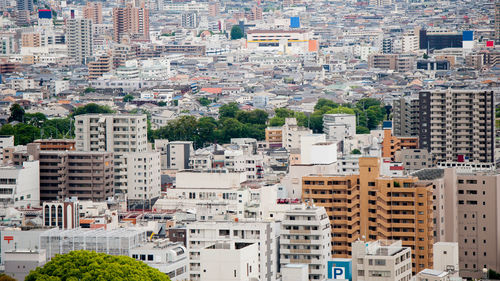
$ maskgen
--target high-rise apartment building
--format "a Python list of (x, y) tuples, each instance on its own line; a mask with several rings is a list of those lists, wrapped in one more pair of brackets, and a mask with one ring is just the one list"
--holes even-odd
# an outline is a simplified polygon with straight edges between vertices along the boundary
[(16, 0), (17, 8), (18, 11), (33, 11), (33, 0)]
[(186, 12), (181, 15), (181, 26), (187, 28), (194, 28), (198, 27), (199, 22), (197, 13), (195, 12)]
[(495, 118), (494, 111), (494, 90), (449, 89), (443, 90), (421, 91), (419, 97), (419, 120), (420, 124), (419, 135), (420, 148), (428, 149), (438, 162), (462, 161), (491, 163), (495, 161), (494, 157), (495, 131), (494, 122)]
[(149, 10), (144, 7), (144, 4), (140, 7), (135, 7), (129, 3), (126, 7), (113, 8), (113, 21), (114, 41), (121, 43), (125, 43), (129, 40), (149, 41)]
[(292, 209), (286, 212), (281, 226), (280, 243), (280, 263), (282, 268), (288, 264), (308, 264), (309, 274), (309, 280), (325, 280), (327, 276), (327, 261), (330, 260), (331, 240), (331, 230), (330, 221), (324, 207), (305, 206)]
[(495, 3), (495, 32), (496, 44), (500, 44), (500, 0), (496, 0)]
[(302, 178), (302, 198), (306, 201), (312, 200), (316, 205), (325, 207), (332, 225), (332, 246), (331, 255), (335, 258), (346, 258), (352, 255), (352, 243), (358, 239), (365, 239), (370, 241), (381, 240), (402, 240), (403, 246), (411, 248), (413, 253), (413, 269), (415, 273), (425, 268), (431, 268), (433, 263), (432, 250), (433, 239), (432, 200), (432, 183), (421, 184), (416, 177), (392, 177), (380, 176), (380, 159), (375, 157), (360, 157), (359, 162), (359, 174), (355, 174), (343, 176), (337, 175), (310, 175)]
[(418, 136), (419, 132), (419, 99), (415, 96), (409, 97), (402, 97), (393, 101), (393, 134), (398, 137), (403, 136)]
[[(76, 149), (82, 151), (103, 151), (112, 152), (114, 156), (115, 193), (121, 194), (125, 197), (130, 193), (129, 199), (137, 203), (151, 204), (159, 196), (160, 188), (159, 176), (160, 174), (160, 163), (159, 152), (155, 152), (157, 157), (147, 153), (147, 120), (146, 115), (137, 115), (131, 114), (127, 115), (109, 114), (84, 114), (75, 117), (75, 129)], [(144, 163), (131, 166), (129, 163), (140, 162)], [(141, 200), (137, 197), (139, 193), (142, 195)], [(139, 156), (143, 153), (143, 157)], [(132, 177), (135, 181), (131, 181)]]
[(88, 19), (69, 19), (67, 22), (67, 34), (68, 56), (74, 64), (86, 64), (89, 57), (93, 56), (93, 42), (92, 21)]
[(91, 20), (93, 24), (102, 24), (103, 21), (102, 16), (102, 3), (96, 2), (87, 2), (86, 6), (84, 7), (83, 8), (83, 15), (85, 19), (89, 19)]
[(465, 167), (456, 167), (458, 168), (430, 169), (418, 171), (414, 175), (435, 186), (434, 193), (434, 216), (437, 241), (443, 242), (458, 242), (459, 250), (459, 272), (461, 277), (468, 278), (481, 278), (483, 268), (494, 269), (500, 268), (500, 241), (499, 237), (500, 217), (498, 213), (500, 201), (500, 174), (485, 170), (481, 171)]
[(147, 148), (147, 120), (146, 115), (122, 114), (84, 114), (75, 117), (75, 129), (76, 149), (82, 151), (108, 151), (117, 154), (131, 152), (146, 152)]

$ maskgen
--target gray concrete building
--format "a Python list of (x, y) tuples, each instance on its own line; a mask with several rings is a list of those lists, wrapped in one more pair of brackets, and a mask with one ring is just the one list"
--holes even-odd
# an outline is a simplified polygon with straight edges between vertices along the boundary
[(87, 64), (88, 60), (93, 54), (93, 41), (92, 20), (88, 19), (69, 19), (67, 22), (67, 33), (68, 56), (73, 64)]
[(494, 157), (495, 145), (494, 133), (495, 129), (494, 94), (493, 90), (454, 89), (450, 88), (445, 90), (421, 91), (419, 97), (419, 115), (420, 127), (419, 134), (420, 148), (429, 150), (438, 162), (462, 161), (491, 163), (495, 161)]
[(408, 97), (402, 97), (393, 101), (393, 135), (398, 137), (405, 136), (418, 136), (419, 132), (419, 100), (417, 96), (412, 96)]

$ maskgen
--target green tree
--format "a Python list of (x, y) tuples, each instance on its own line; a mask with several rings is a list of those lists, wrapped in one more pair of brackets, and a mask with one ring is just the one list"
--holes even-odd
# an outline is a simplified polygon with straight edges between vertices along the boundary
[(280, 117), (276, 116), (275, 116), (269, 120), (269, 126), (283, 126), (285, 123), (285, 118)]
[(160, 101), (159, 103), (158, 101), (158, 106), (163, 107), (167, 105), (166, 102), (162, 101)]
[(9, 122), (16, 121), (21, 122), (25, 121), (23, 120), (25, 113), (25, 111), (19, 104), (15, 103), (10, 108), (10, 116), (8, 119)]
[(236, 113), (240, 110), (237, 103), (233, 102), (228, 104), (222, 105), (219, 109), (219, 118), (234, 118), (236, 117)]
[(78, 107), (75, 110), (74, 108), (73, 115), (71, 116), (75, 116), (83, 114), (92, 113), (114, 113), (115, 111), (111, 109), (111, 108), (107, 106), (102, 106), (94, 103), (90, 103), (84, 106)]
[(226, 118), (220, 121), (219, 124), (219, 130), (217, 130), (216, 135), (219, 142), (224, 143), (228, 143), (232, 137), (233, 138), (245, 137), (244, 133), (245, 131), (244, 125), (236, 119), (234, 118)]
[(334, 108), (327, 111), (325, 114), (350, 114), (354, 115), (355, 113), (356, 112), (352, 109), (347, 107), (341, 106)]
[(0, 274), (0, 281), (15, 281), (17, 280), (5, 274)]
[(233, 25), (231, 29), (231, 40), (235, 40), (238, 39), (243, 38), (244, 35), (242, 29), (237, 25)]
[(357, 155), (361, 154), (361, 151), (358, 149), (353, 149), (351, 152), (351, 154), (356, 154)]
[(128, 94), (123, 97), (123, 102), (131, 102), (134, 98), (134, 96), (130, 94)]
[(212, 102), (211, 100), (205, 97), (202, 97), (198, 99), (198, 102), (203, 106), (207, 106), (211, 104)]
[(33, 271), (26, 277), (25, 281), (37, 281), (41, 280), (54, 281), (72, 280), (91, 281), (97, 280), (136, 281), (146, 281), (150, 280), (159, 281), (171, 280), (168, 276), (142, 262), (126, 256), (113, 256), (102, 253), (98, 253), (81, 250), (79, 251), (73, 251), (64, 255), (57, 255), (42, 267), (39, 267)]
[(316, 104), (314, 108), (314, 110), (318, 110), (325, 106), (332, 107), (330, 108), (335, 108), (339, 106), (339, 104), (335, 103), (332, 101), (324, 98), (320, 98)]
[(497, 272), (491, 269), (489, 269), (487, 275), (488, 279), (491, 280), (500, 280), (500, 274)]
[(369, 134), (370, 132), (370, 131), (367, 127), (361, 126), (357, 126), (356, 129), (356, 134)]
[(84, 91), (84, 93), (89, 93), (97, 91), (95, 89), (91, 87), (87, 87)]
[(44, 123), (47, 119), (47, 117), (42, 113), (39, 112), (35, 113), (26, 113), (24, 116), (24, 122), (26, 123), (40, 128)]

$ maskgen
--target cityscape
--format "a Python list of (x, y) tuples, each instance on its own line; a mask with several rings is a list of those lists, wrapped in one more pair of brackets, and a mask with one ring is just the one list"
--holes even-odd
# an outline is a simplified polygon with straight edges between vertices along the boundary
[(135, 280), (210, 281), (433, 281), (500, 280), (500, 0), (39, 0), (0, 0), (0, 281)]

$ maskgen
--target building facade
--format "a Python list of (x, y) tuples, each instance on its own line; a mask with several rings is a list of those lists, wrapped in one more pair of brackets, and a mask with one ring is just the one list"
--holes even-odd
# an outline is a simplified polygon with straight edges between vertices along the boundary
[(89, 57), (93, 56), (93, 38), (92, 21), (89, 19), (69, 19), (67, 22), (67, 36), (68, 56), (72, 62), (72, 63), (86, 65)]
[(438, 162), (458, 161), (491, 163), (495, 161), (494, 156), (495, 133), (494, 120), (494, 90), (461, 90), (451, 89), (443, 90), (422, 91), (419, 96), (420, 128), (419, 136), (420, 148), (429, 150)]
[(306, 206), (308, 207), (297, 207), (286, 212), (281, 226), (280, 243), (280, 263), (282, 268), (288, 264), (308, 264), (309, 280), (325, 280), (327, 277), (327, 262), (330, 258), (331, 237), (331, 230), (330, 221), (324, 207)]
[(432, 185), (428, 183), (419, 183), (417, 177), (390, 177), (380, 176), (380, 159), (375, 157), (360, 157), (359, 162), (359, 173), (345, 176), (327, 175), (310, 175), (302, 178), (302, 199), (312, 201), (318, 206), (324, 206), (332, 224), (332, 246), (331, 255), (335, 258), (344, 258), (352, 256), (352, 243), (362, 237), (370, 241), (391, 239), (392, 240), (402, 240), (403, 246), (413, 249), (412, 266), (415, 273), (423, 269), (432, 267), (433, 221)]

